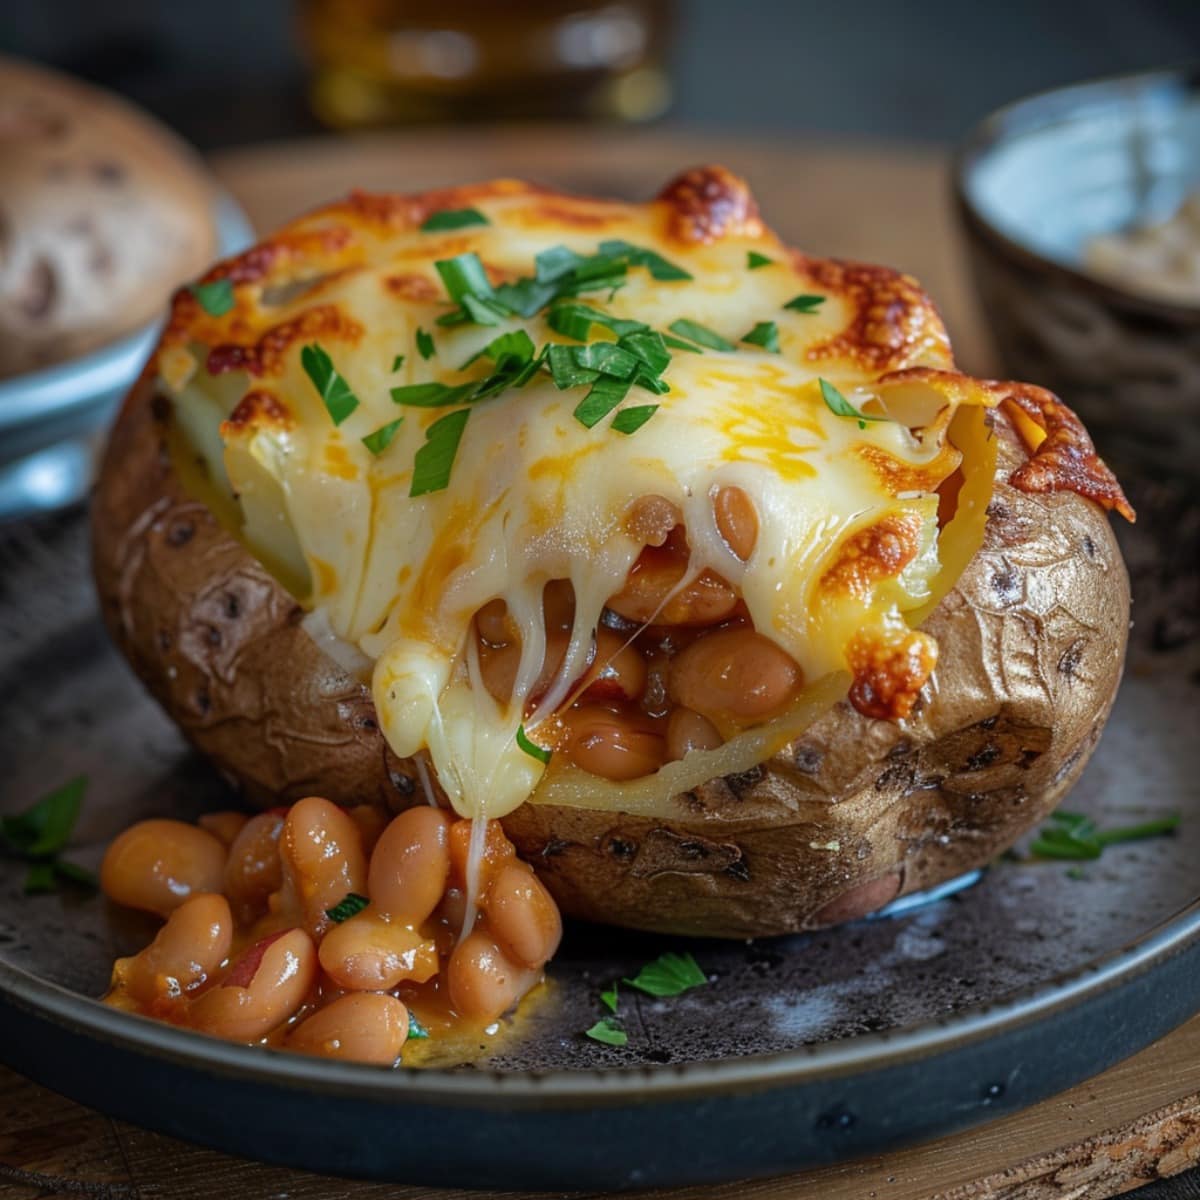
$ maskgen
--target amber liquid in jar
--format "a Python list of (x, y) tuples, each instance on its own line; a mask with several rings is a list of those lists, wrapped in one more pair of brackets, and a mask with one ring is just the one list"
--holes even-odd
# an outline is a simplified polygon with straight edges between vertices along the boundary
[(662, 114), (670, 102), (670, 83), (662, 62), (670, 24), (671, 0), (435, 0), (298, 0), (297, 11), (301, 37), (311, 65), (310, 99), (317, 116), (328, 125), (345, 128), (377, 127), (418, 121), (515, 119), (530, 117), (647, 120)]

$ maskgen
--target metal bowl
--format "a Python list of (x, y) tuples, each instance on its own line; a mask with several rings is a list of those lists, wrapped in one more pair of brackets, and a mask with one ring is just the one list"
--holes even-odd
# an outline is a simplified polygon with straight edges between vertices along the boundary
[[(63, 507), (83, 499), (89, 487), (99, 438), (154, 347), (162, 324), (160, 319), (134, 333), (74, 359), (0, 381), (0, 520)], [(230, 195), (219, 193), (213, 206), (220, 256), (237, 253), (255, 241), (249, 220)]]
[(1200, 457), (1200, 307), (1155, 299), (1086, 273), (1082, 250), (1093, 237), (1165, 219), (1200, 185), (1200, 70), (1174, 69), (1111, 78), (1042, 93), (999, 110), (974, 130), (956, 156), (955, 179), (958, 207), (966, 229), (972, 269), (1006, 372), (1051, 387), (1084, 417), (1103, 455), (1118, 465), (1153, 474), (1195, 475)]

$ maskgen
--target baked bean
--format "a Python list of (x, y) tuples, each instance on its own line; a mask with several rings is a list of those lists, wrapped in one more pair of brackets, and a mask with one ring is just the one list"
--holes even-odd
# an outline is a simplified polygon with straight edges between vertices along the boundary
[(772, 641), (750, 629), (740, 628), (712, 632), (692, 643), (673, 660), (669, 675), (669, 691), (673, 701), (713, 719), (745, 723), (763, 719), (775, 713), (791, 698), (802, 683), (802, 673), (793, 659)]
[(680, 760), (693, 750), (704, 750), (713, 749), (721, 745), (723, 740), (719, 732), (708, 719), (699, 713), (684, 707), (678, 707), (671, 710), (667, 730), (667, 757), (671, 760)]
[(367, 866), (358, 825), (344, 810), (322, 798), (310, 797), (293, 804), (285, 820), (280, 839), (280, 851), (284, 872), (284, 911), (296, 908), (302, 924), (312, 937), (318, 938), (331, 923), (325, 913), (351, 893), (362, 893), (366, 886)]
[(583, 770), (606, 779), (624, 781), (642, 777), (656, 771), (666, 758), (663, 738), (657, 732), (637, 726), (624, 716), (597, 705), (585, 705), (572, 710), (567, 717), (567, 736), (564, 745), (571, 760)]
[(592, 701), (632, 701), (640, 698), (645, 689), (647, 676), (646, 662), (632, 644), (626, 645), (627, 637), (602, 626), (598, 629), (594, 662), (588, 676), (590, 681), (582, 696)]
[(510, 960), (528, 968), (540, 968), (551, 958), (558, 946), (562, 936), (562, 922), (557, 906), (548, 892), (529, 867), (522, 863), (514, 862), (500, 870), (489, 888), (485, 903), (488, 927), (500, 947)]
[(369, 857), (390, 820), (390, 813), (379, 805), (367, 803), (349, 807), (346, 811), (358, 827), (364, 852)]
[(199, 988), (215, 975), (230, 952), (234, 921), (225, 897), (215, 894), (194, 894), (172, 912), (152, 943), (132, 958), (120, 960), (114, 974), (114, 982), (123, 984), (131, 997), (144, 1004), (181, 999)]
[(445, 890), (450, 870), (449, 831), (452, 821), (446, 812), (426, 805), (410, 808), (393, 819), (381, 836), (372, 855), (368, 872), (367, 891), (372, 903), (382, 912), (417, 925), (426, 920), (437, 906)]
[(484, 642), (492, 646), (503, 646), (518, 639), (518, 631), (515, 624), (511, 618), (505, 600), (497, 598), (482, 607), (476, 614), (475, 618), (477, 631)]
[(707, 568), (679, 592), (667, 598), (683, 578), (687, 569), (687, 559), (669, 542), (661, 547), (646, 546), (635, 562), (621, 590), (607, 600), (607, 607), (628, 619), (640, 623), (692, 626), (714, 624), (728, 616), (737, 605), (737, 595), (727, 582)]
[(252, 817), (243, 827), (231, 846), (224, 874), (224, 891), (243, 921), (249, 922), (267, 911), (269, 897), (280, 889), (282, 882), (282, 866), (279, 849), (279, 841), (284, 822), (283, 816), (273, 812), (264, 812)]
[(316, 980), (317, 972), (317, 954), (312, 941), (303, 929), (291, 929), (266, 937), (247, 950), (233, 965), (222, 982), (199, 996), (189, 1008), (188, 1023), (200, 1031), (230, 1040), (246, 1042), (257, 1041), (293, 1016), (305, 1001)]
[(338, 986), (351, 990), (387, 990), (406, 980), (424, 983), (438, 971), (436, 945), (401, 921), (390, 921), (384, 914), (368, 909), (329, 929), (320, 943), (319, 958), (322, 967)]
[[(480, 866), (480, 891), (484, 890), (497, 871), (515, 858), (515, 849), (503, 831), (501, 824), (498, 820), (487, 820)], [(452, 872), (452, 877), (456, 884), (465, 884), (467, 877), (471, 836), (474, 822), (468, 818), (454, 822), (449, 831), (449, 844)]]
[(651, 494), (634, 501), (627, 510), (624, 520), (625, 529), (633, 540), (644, 545), (661, 546), (672, 532), (682, 521), (682, 516), (676, 504), (659, 495)]
[(372, 992), (359, 992), (338, 997), (301, 1022), (287, 1037), (286, 1047), (294, 1051), (329, 1058), (387, 1066), (393, 1066), (408, 1035), (408, 1011), (404, 1004), (393, 996)]
[(450, 1002), (457, 1013), (464, 1017), (488, 1021), (496, 1019), (511, 1008), (538, 980), (538, 973), (510, 962), (490, 934), (482, 928), (477, 928), (455, 948), (448, 962), (445, 975)]
[(756, 545), (758, 534), (758, 517), (753, 502), (744, 490), (736, 486), (727, 486), (719, 489), (713, 499), (715, 520), (719, 532), (733, 554), (744, 563), (750, 558)]
[(109, 898), (120, 904), (166, 916), (195, 893), (221, 892), (226, 858), (226, 847), (212, 834), (191, 824), (165, 819), (152, 819), (139, 822), (123, 832), (109, 845), (103, 860), (100, 875), (102, 889)]
[(217, 837), (227, 847), (231, 845), (248, 820), (247, 814), (233, 811), (221, 811), (201, 815), (196, 822), (201, 828)]

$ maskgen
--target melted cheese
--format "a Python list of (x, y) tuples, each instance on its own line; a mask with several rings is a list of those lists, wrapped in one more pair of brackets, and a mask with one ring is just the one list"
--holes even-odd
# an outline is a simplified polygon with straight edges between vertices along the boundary
[[(218, 423), (223, 469), (247, 544), (302, 596), (322, 634), (354, 648), (344, 660), (368, 664), (382, 732), (400, 758), (427, 750), (450, 802), (464, 816), (502, 816), (530, 798), (652, 812), (668, 796), (745, 760), (760, 761), (846, 692), (848, 646), (856, 638), (892, 639), (933, 606), (978, 544), (991, 476), (979, 429), (965, 418), (994, 402), (988, 390), (952, 371), (944, 332), (927, 298), (903, 275), (795, 257), (762, 227), (742, 184), (714, 168), (703, 181), (686, 175), (651, 205), (630, 205), (561, 197), (509, 182), (423, 198), (358, 198), (305, 219), (217, 274), (237, 280), (234, 312), (216, 319), (179, 300), (159, 364), (192, 441), (215, 465)], [(709, 568), (739, 589), (756, 628), (795, 658), (809, 684), (783, 718), (632, 784), (608, 785), (553, 759), (549, 771), (516, 744), (522, 719), (533, 740), (553, 744), (558, 713), (584, 669), (605, 601), (619, 590), (642, 547), (624, 524), (631, 505), (646, 494), (666, 497), (682, 511), (692, 552), (687, 581)], [(694, 276), (688, 281), (660, 281), (637, 265), (612, 298), (593, 292), (580, 301), (665, 332), (678, 319), (697, 321), (735, 343), (760, 320), (777, 322), (781, 354), (742, 343), (735, 352), (673, 352), (662, 397), (633, 389), (626, 404), (659, 403), (655, 417), (629, 437), (602, 423), (588, 430), (571, 415), (585, 389), (557, 390), (548, 375), (472, 406), (446, 490), (410, 499), (414, 456), (443, 410), (397, 409), (390, 388), (432, 380), (455, 384), (487, 374), (487, 361), (462, 365), (503, 331), (525, 328), (536, 345), (568, 339), (548, 328), (543, 315), (489, 325), (437, 326), (449, 306), (433, 262), (475, 251), (496, 281), (532, 274), (534, 255), (560, 243), (587, 255), (611, 237), (653, 249)], [(512, 700), (497, 704), (480, 682), (472, 615), (500, 596), (521, 631), (522, 653)], [(545, 651), (541, 589), (551, 579), (571, 579), (577, 607), (567, 658), (547, 694), (525, 715)], [(971, 438), (964, 491), (973, 520), (948, 574), (939, 549), (936, 488), (957, 466)], [(717, 532), (711, 497), (726, 484), (743, 488), (757, 509), (760, 534), (749, 562), (738, 561)], [(361, 403), (338, 427), (299, 363), (303, 344), (320, 342)], [(469, 204), (486, 213), (489, 224), (443, 233), (420, 232), (426, 213)], [(864, 422), (834, 413), (821, 397), (820, 378), (834, 382), (856, 409), (882, 419)], [(399, 416), (405, 418), (388, 449), (374, 457), (360, 439)], [(812, 315), (784, 307), (799, 292), (826, 297)], [(425, 361), (414, 346), (418, 328), (434, 333), (437, 354)], [(751, 248), (776, 260), (772, 267), (746, 269)]]

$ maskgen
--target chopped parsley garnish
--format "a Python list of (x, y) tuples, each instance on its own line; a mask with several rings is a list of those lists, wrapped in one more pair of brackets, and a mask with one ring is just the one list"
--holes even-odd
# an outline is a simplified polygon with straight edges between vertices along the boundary
[(1173, 834), (1180, 822), (1180, 813), (1172, 813), (1160, 818), (1130, 825), (1099, 829), (1091, 818), (1083, 814), (1059, 810), (1051, 814), (1049, 820), (1030, 844), (1030, 853), (1043, 858), (1086, 860), (1099, 858), (1106, 846), (1117, 843)]
[(426, 441), (416, 452), (409, 495), (413, 498), (442, 490), (447, 486), (460, 441), (471, 409), (463, 408), (439, 418), (425, 432)]
[(826, 297), (822, 295), (810, 294), (800, 294), (790, 300), (783, 305), (784, 308), (806, 314), (815, 313), (824, 302)]
[(628, 1036), (615, 1017), (605, 1017), (596, 1022), (592, 1027), (585, 1031), (585, 1036), (599, 1042), (617, 1047), (625, 1047), (628, 1042)]
[(730, 352), (736, 350), (736, 346), (720, 335), (708, 328), (696, 322), (686, 319), (678, 319), (669, 326), (671, 332), (700, 345), (714, 350)]
[(430, 1036), (427, 1030), (414, 1015), (410, 1009), (408, 1015), (408, 1040), (415, 1040), (426, 1039)]
[(325, 915), (332, 921), (339, 924), (362, 912), (369, 904), (368, 897), (355, 893), (348, 893), (340, 902), (331, 908), (326, 910)]
[(625, 259), (630, 265), (645, 267), (654, 279), (661, 281), (685, 281), (694, 278), (689, 272), (670, 262), (652, 250), (634, 245), (622, 240), (610, 240), (601, 243), (599, 248), (600, 254)]
[(447, 209), (432, 213), (420, 226), (422, 232), (438, 232), (455, 230), (474, 226), (490, 224), (486, 216), (475, 208)]
[(66, 845), (80, 813), (87, 786), (87, 777), (79, 776), (44, 796), (22, 813), (0, 817), (0, 840), (9, 851), (31, 863), (24, 885), (25, 893), (32, 894), (53, 891), (58, 878), (93, 888), (98, 885), (94, 874), (86, 869), (62, 860), (59, 856)]
[(419, 327), (416, 332), (415, 339), (417, 349), (422, 359), (427, 360), (436, 354), (436, 347), (432, 335), (423, 329)]
[(301, 361), (303, 368), (321, 397), (330, 416), (336, 426), (340, 426), (358, 407), (359, 401), (346, 380), (334, 367), (330, 356), (319, 344), (313, 343), (303, 347), (301, 351)]
[(399, 354), (394, 357), (391, 367), (391, 372), (396, 372), (402, 367), (405, 360), (405, 355)]
[(690, 953), (678, 954), (670, 951), (642, 968), (633, 979), (625, 978), (624, 982), (656, 998), (674, 996), (692, 988), (706, 984), (708, 980)]
[(772, 353), (780, 353), (780, 347), (778, 329), (774, 321), (757, 322), (751, 331), (743, 335), (740, 340), (745, 343), (758, 345)]
[(592, 428), (622, 403), (632, 386), (632, 381), (608, 376), (602, 376), (596, 379), (588, 393), (577, 405), (573, 414), (576, 419), (587, 428)]
[(189, 290), (205, 313), (213, 317), (223, 316), (235, 307), (235, 298), (232, 281), (226, 277), (211, 282), (192, 285)]
[(403, 422), (403, 417), (399, 417), (383, 426), (379, 429), (361, 439), (364, 445), (373, 455), (377, 456), (387, 449), (394, 437)]
[(868, 422), (874, 422), (888, 420), (883, 416), (864, 413), (854, 407), (838, 389), (823, 378), (818, 381), (823, 399), (828, 408), (836, 415), (857, 420), (860, 428), (865, 429)]
[(621, 410), (613, 419), (611, 427), (618, 432), (628, 435), (632, 434), (642, 427), (654, 414), (659, 409), (660, 405), (651, 404), (647, 405), (634, 406)]
[(757, 269), (774, 264), (774, 260), (756, 251), (749, 251), (747, 254), (747, 268), (751, 270)]
[(603, 1005), (608, 1008), (610, 1012), (615, 1014), (618, 1010), (619, 1000), (618, 984), (614, 983), (608, 988), (600, 992), (599, 998)]
[(549, 763), (552, 755), (552, 751), (536, 744), (527, 736), (523, 724), (518, 726), (516, 741), (520, 749), (529, 756), (544, 764)]

